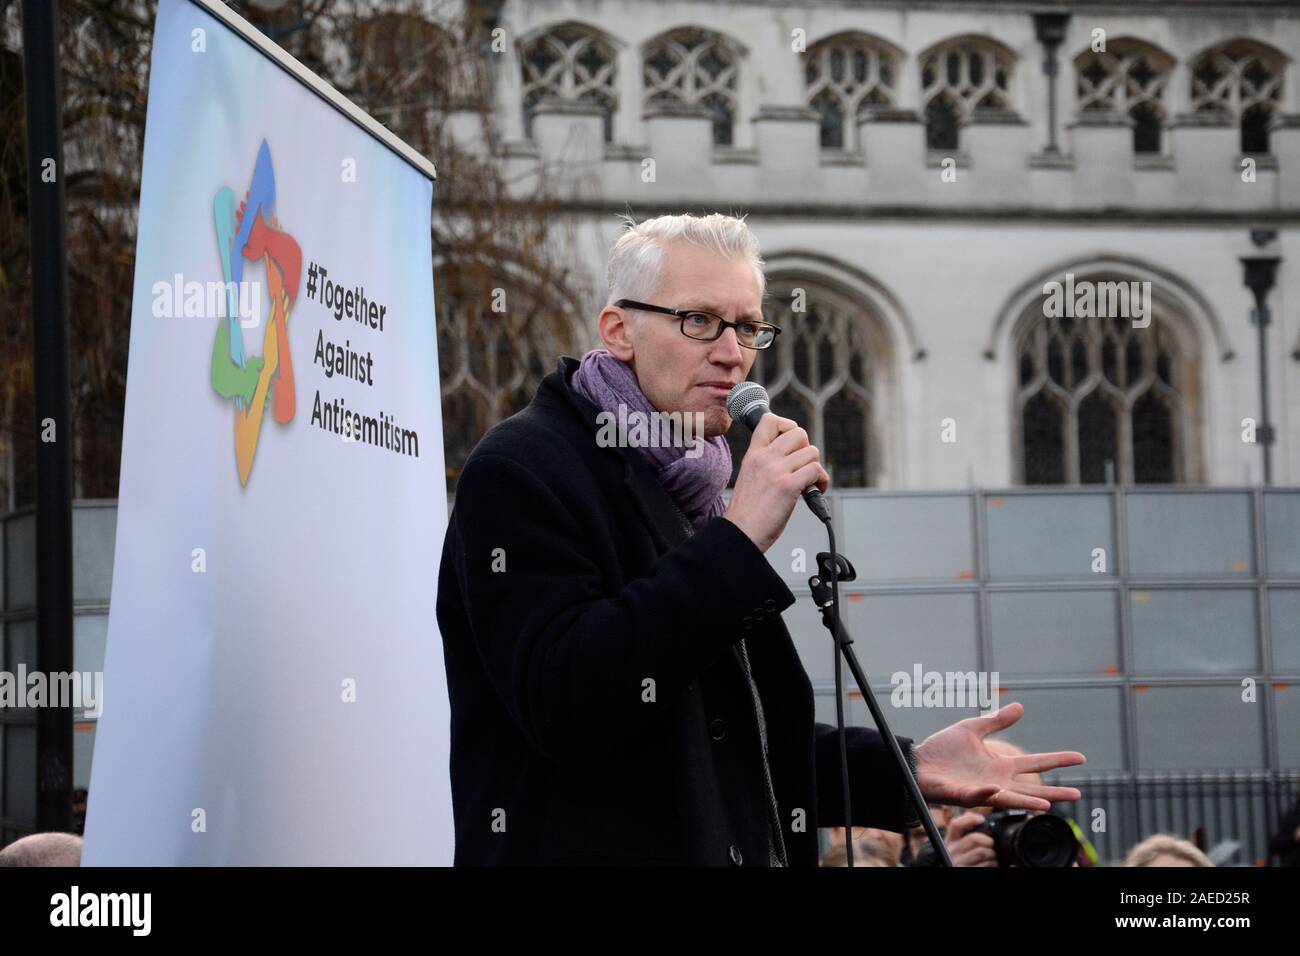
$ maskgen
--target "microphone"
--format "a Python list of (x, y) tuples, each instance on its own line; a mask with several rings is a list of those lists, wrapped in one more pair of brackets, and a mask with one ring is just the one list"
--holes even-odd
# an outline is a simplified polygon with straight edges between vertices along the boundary
[[(753, 382), (741, 382), (734, 386), (729, 393), (727, 401), (728, 412), (732, 419), (743, 423), (752, 431), (757, 427), (762, 417), (770, 412), (770, 399), (765, 387)], [(805, 489), (802, 495), (804, 501), (821, 522), (829, 525), (832, 521), (829, 509), (821, 493), (816, 486), (812, 485)]]

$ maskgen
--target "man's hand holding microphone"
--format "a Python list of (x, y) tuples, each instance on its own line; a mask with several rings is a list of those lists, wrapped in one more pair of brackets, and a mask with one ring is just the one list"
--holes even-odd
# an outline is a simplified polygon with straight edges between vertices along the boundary
[(801, 495), (822, 521), (826, 506), (820, 494), (829, 486), (829, 476), (820, 463), (820, 452), (810, 442), (806, 431), (793, 421), (770, 412), (766, 390), (753, 383), (745, 382), (733, 387), (728, 400), (728, 410), (733, 419), (753, 429), (750, 447), (742, 461), (729, 506), (724, 516), (744, 532), (762, 552), (766, 552), (782, 533)]

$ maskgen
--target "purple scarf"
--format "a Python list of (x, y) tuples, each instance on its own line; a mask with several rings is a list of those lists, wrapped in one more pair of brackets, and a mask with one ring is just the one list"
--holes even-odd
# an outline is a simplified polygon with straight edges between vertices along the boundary
[[(638, 447), (657, 475), (665, 490), (697, 530), (712, 518), (723, 514), (726, 506), (721, 493), (731, 478), (732, 458), (730, 447), (723, 436), (708, 438), (699, 437), (704, 443), (703, 453), (695, 457), (686, 457), (686, 452), (693, 444), (683, 447)], [(573, 390), (589, 400), (600, 410), (618, 415), (618, 405), (623, 404), (629, 412), (652, 413), (656, 411), (642, 391), (631, 367), (613, 356), (605, 348), (587, 352), (570, 380)]]

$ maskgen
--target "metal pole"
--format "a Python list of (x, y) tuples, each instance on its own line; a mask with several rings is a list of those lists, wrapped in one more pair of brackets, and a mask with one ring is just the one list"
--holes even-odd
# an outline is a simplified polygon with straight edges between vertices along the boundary
[[(67, 347), (66, 244), (61, 125), (61, 90), (58, 53), (59, 0), (24, 0), (22, 19), (33, 300), (33, 332), (37, 491), (36, 510), (37, 669), (47, 677), (73, 671), (71, 548), (71, 432), (68, 411), (69, 372)], [(68, 831), (72, 824), (71, 800), (73, 732), (71, 707), (37, 708), (37, 830)]]
[[(1275, 437), (1270, 418), (1270, 408), (1268, 382), (1268, 364), (1267, 331), (1270, 319), (1267, 303), (1268, 292), (1274, 287), (1280, 257), (1273, 255), (1240, 256), (1244, 271), (1243, 282), (1252, 293), (1255, 301), (1252, 319), (1258, 330), (1260, 401), (1260, 420), (1256, 429), (1256, 440), (1263, 448), (1263, 486), (1271, 485), (1271, 446)], [(1263, 233), (1259, 237), (1268, 240)]]
[(1057, 77), (1058, 73), (1057, 50), (1064, 39), (1071, 13), (1039, 13), (1033, 15), (1036, 37), (1045, 49), (1045, 58), (1042, 65), (1043, 73), (1048, 77), (1048, 142), (1044, 149), (1044, 155), (1060, 155), (1057, 136)]
[(1258, 437), (1262, 443), (1263, 461), (1263, 486), (1271, 486), (1271, 448), (1273, 436), (1269, 407), (1267, 329), (1269, 322), (1268, 308), (1261, 295), (1257, 300), (1255, 315), (1258, 331), (1259, 373), (1261, 420)]

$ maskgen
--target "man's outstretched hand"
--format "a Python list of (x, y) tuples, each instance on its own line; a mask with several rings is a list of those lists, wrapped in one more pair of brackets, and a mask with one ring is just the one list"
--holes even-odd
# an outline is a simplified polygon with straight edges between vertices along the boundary
[(972, 807), (976, 806), (1047, 811), (1054, 801), (1074, 801), (1081, 798), (1076, 788), (1048, 786), (1016, 781), (1017, 775), (1051, 770), (1084, 763), (1086, 759), (1080, 752), (1056, 752), (1006, 756), (992, 752), (985, 745), (983, 737), (1004, 730), (1023, 716), (1023, 704), (1011, 703), (990, 716), (967, 718), (937, 732), (915, 747), (918, 786), (928, 802)]

